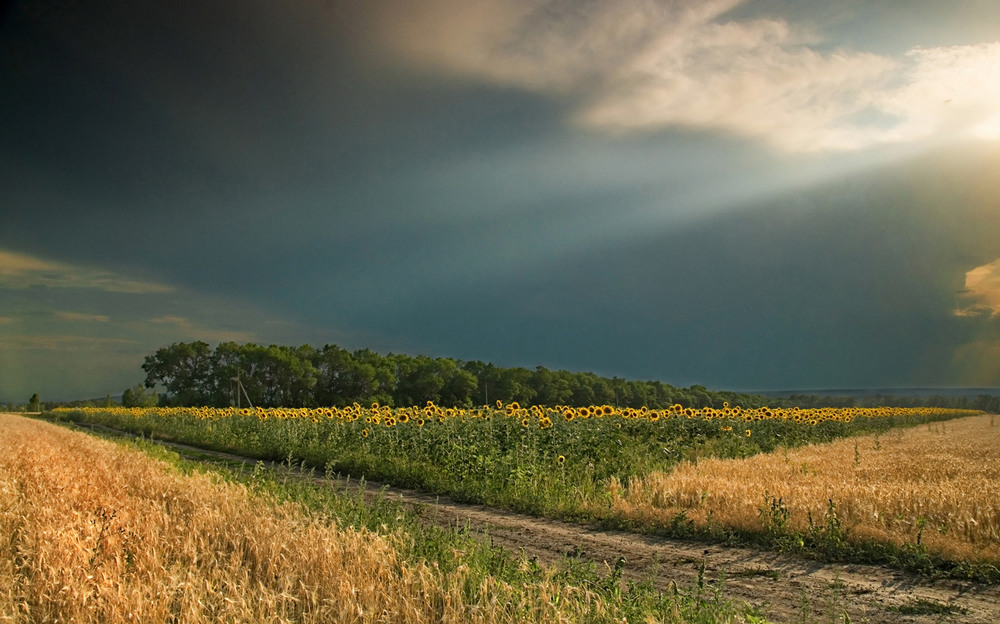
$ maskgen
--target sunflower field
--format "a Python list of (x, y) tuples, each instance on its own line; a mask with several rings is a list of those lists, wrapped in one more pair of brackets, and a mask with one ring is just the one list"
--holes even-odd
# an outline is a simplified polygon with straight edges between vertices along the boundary
[(405, 408), (354, 404), (344, 408), (59, 408), (52, 413), (57, 418), (102, 425), (137, 434), (268, 460), (302, 463), (323, 470), (448, 495), (458, 500), (473, 501), (529, 513), (567, 518), (600, 516), (611, 506), (614, 485), (656, 472), (666, 472), (682, 461), (695, 462), (702, 458), (743, 458), (770, 451), (951, 419), (981, 412), (938, 408), (743, 408), (726, 404), (721, 409), (674, 406), (666, 409), (622, 408), (606, 405), (583, 407), (523, 407), (515, 403), (489, 405), (471, 409), (445, 408), (432, 404)]

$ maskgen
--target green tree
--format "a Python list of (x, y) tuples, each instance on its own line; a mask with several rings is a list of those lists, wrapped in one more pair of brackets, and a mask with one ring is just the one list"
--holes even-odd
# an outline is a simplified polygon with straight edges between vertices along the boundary
[(314, 388), (314, 399), (318, 405), (342, 407), (363, 399), (351, 386), (350, 372), (354, 364), (351, 353), (335, 345), (328, 344), (314, 354), (312, 363), (316, 373), (316, 384)]
[(240, 383), (252, 375), (251, 366), (246, 356), (252, 345), (241, 345), (235, 342), (223, 342), (218, 345), (212, 355), (212, 373), (214, 377), (214, 394), (209, 403), (219, 407), (244, 404)]
[(541, 405), (552, 406), (565, 404), (570, 400), (572, 393), (569, 378), (570, 374), (565, 371), (558, 371), (554, 372), (542, 366), (537, 366), (532, 376), (531, 386), (535, 393), (534, 401)]
[(264, 407), (304, 407), (313, 405), (313, 390), (317, 382), (316, 372), (311, 360), (316, 350), (306, 346), (297, 348), (273, 345), (267, 347), (251, 344), (243, 346), (246, 377), (241, 380), (254, 405)]
[(499, 369), (491, 363), (486, 363), (477, 360), (463, 363), (462, 368), (476, 379), (476, 389), (472, 397), (473, 402), (479, 404), (487, 404), (494, 402), (498, 399), (497, 390), (499, 383)]
[(155, 390), (147, 389), (143, 384), (138, 384), (130, 388), (125, 389), (122, 394), (121, 402), (123, 407), (155, 407), (158, 402), (158, 397)]
[(38, 394), (34, 393), (31, 397), (29, 401), (28, 412), (40, 412), (40, 400)]
[(397, 354), (391, 356), (396, 366), (396, 376), (397, 382), (394, 396), (395, 404), (402, 406), (422, 405), (429, 401), (436, 403), (442, 402), (440, 396), (444, 383), (438, 362), (426, 356), (413, 357), (405, 354)]
[(715, 407), (713, 399), (708, 390), (703, 385), (694, 385), (689, 388), (689, 394), (693, 400), (694, 404), (693, 406), (698, 408)]
[(448, 358), (443, 358), (438, 360), (440, 368), (440, 373), (443, 378), (444, 383), (440, 393), (441, 404), (445, 406), (468, 407), (473, 405), (473, 399), (478, 385), (476, 377), (462, 368), (459, 362)]
[(178, 343), (158, 350), (154, 355), (146, 357), (141, 369), (146, 372), (145, 387), (152, 388), (159, 384), (166, 388), (169, 403), (173, 405), (209, 405), (214, 404), (216, 396), (213, 356), (208, 343), (197, 341), (193, 343)]
[(334, 345), (328, 345), (314, 354), (313, 362), (317, 377), (314, 393), (318, 405), (346, 406), (355, 402), (366, 405), (376, 402), (383, 405), (393, 405), (396, 385), (396, 372), (393, 360), (367, 349), (350, 352)]
[[(295, 347), (224, 342), (212, 350), (206, 342), (176, 343), (144, 358), (145, 388), (166, 387), (165, 405), (225, 405), (235, 403), (240, 381), (253, 405), (298, 407), (379, 403), (383, 405), (420, 405), (428, 401), (451, 407), (493, 402), (551, 405), (585, 405), (616, 404), (621, 406), (661, 408), (678, 403), (686, 407), (719, 407), (725, 401), (751, 408), (774, 402), (760, 396), (713, 392), (700, 385), (682, 390), (658, 381), (629, 381), (618, 377), (607, 378), (588, 372), (551, 371), (539, 365), (534, 371), (519, 367), (505, 368), (479, 361), (463, 362), (449, 358), (389, 354), (384, 356), (366, 349), (349, 352), (333, 344), (318, 350), (308, 345)], [(135, 388), (130, 388), (126, 400), (136, 402)], [(988, 397), (980, 397), (977, 404), (994, 405)], [(824, 403), (832, 399), (811, 397)]]

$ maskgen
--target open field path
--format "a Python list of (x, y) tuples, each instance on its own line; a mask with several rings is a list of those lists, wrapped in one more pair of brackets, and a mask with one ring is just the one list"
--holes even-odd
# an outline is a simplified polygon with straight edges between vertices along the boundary
[[(1000, 624), (1000, 586), (953, 580), (936, 580), (889, 568), (872, 565), (826, 563), (783, 554), (646, 535), (540, 518), (474, 504), (460, 503), (443, 496), (388, 486), (367, 480), (366, 494), (397, 500), (417, 510), (424, 521), (445, 526), (463, 526), (512, 551), (523, 551), (543, 564), (555, 564), (567, 556), (586, 558), (610, 569), (621, 556), (625, 558), (624, 578), (635, 581), (650, 580), (661, 590), (670, 591), (675, 585), (686, 586), (696, 579), (700, 568), (704, 565), (704, 580), (709, 587), (724, 579), (724, 596), (763, 608), (770, 622), (868, 622), (873, 624), (950, 622), (974, 624)], [(156, 441), (191, 459), (255, 465), (256, 459), (165, 441)], [(98, 432), (127, 437), (131, 434), (99, 426), (87, 427)], [(270, 469), (288, 471), (286, 467), (272, 463)], [(332, 483), (326, 479), (313, 477), (317, 482)], [(951, 607), (943, 613), (936, 608)]]

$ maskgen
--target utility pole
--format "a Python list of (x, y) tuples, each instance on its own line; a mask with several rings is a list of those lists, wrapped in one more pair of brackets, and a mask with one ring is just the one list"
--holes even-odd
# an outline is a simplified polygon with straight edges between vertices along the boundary
[(237, 403), (238, 410), (241, 406), (241, 393), (242, 391), (242, 396), (246, 398), (248, 405), (252, 408), (254, 407), (238, 375), (237, 376), (231, 377), (231, 381), (235, 382), (237, 389), (236, 393)]

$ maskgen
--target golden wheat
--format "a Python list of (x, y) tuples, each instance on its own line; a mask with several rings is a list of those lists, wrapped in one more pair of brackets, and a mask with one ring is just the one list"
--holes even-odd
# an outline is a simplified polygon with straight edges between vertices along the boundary
[(519, 592), (495, 579), (474, 580), (464, 567), (447, 576), (431, 565), (402, 561), (393, 545), (394, 537), (328, 524), (308, 517), (298, 506), (263, 502), (241, 487), (201, 474), (185, 476), (141, 453), (44, 423), (0, 414), (0, 621), (7, 622), (348, 622), (452, 622), (573, 621), (600, 618), (606, 609), (597, 597), (585, 590), (549, 582)]
[(739, 460), (714, 459), (682, 464), (668, 474), (654, 473), (631, 481), (627, 489), (611, 484), (615, 509), (624, 516), (667, 521), (682, 511), (699, 525), (711, 521), (750, 530), (762, 528), (761, 508), (767, 498), (780, 499), (789, 511), (789, 527), (805, 531), (811, 518), (816, 525), (825, 524), (830, 501), (835, 502), (837, 517), (856, 539), (872, 538), (900, 545), (919, 541), (930, 550), (955, 559), (999, 561), (1000, 553), (1000, 427), (993, 416), (986, 415), (933, 424), (883, 435), (839, 440), (832, 443), (778, 451)]

